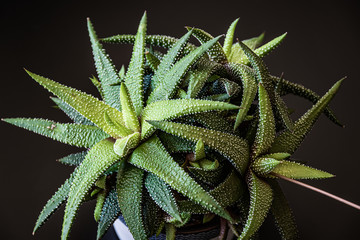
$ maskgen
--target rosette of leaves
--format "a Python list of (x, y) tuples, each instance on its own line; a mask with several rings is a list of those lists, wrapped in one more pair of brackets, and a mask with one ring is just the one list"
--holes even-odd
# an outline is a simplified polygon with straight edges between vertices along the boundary
[[(96, 199), (94, 217), (98, 224), (97, 238), (100, 239), (117, 218), (122, 215), (135, 239), (146, 239), (163, 231), (169, 239), (174, 239), (178, 228), (185, 227), (189, 224), (210, 222), (220, 218), (220, 239), (225, 238), (228, 226), (240, 240), (254, 238), (270, 210), (283, 239), (297, 239), (297, 232), (293, 215), (277, 181), (279, 177), (298, 179), (312, 179), (333, 177), (329, 173), (306, 166), (291, 159), (291, 154), (296, 150), (319, 116), (323, 112), (336, 124), (341, 125), (327, 106), (341, 85), (341, 79), (322, 97), (302, 86), (270, 74), (261, 58), (281, 44), (285, 34), (261, 46), (263, 35), (234, 44), (234, 32), (238, 20), (234, 21), (227, 32), (223, 46), (219, 42), (220, 37), (213, 37), (201, 29), (189, 28), (187, 33), (179, 39), (162, 35), (146, 35), (147, 21), (145, 12), (140, 22), (136, 35), (119, 35), (99, 40), (89, 19), (88, 26), (97, 74), (91, 80), (101, 94), (102, 100), (90, 95), (28, 71), (27, 72), (33, 79), (56, 96), (51, 100), (72, 119), (74, 123), (60, 123), (44, 119), (8, 118), (4, 121), (84, 150), (62, 158), (59, 162), (76, 167), (71, 175), (46, 204), (37, 221), (34, 232), (43, 224), (60, 205), (66, 203), (61, 239), (67, 239), (77, 211), (82, 203)], [(133, 53), (127, 70), (123, 67), (118, 71), (106, 53), (101, 43), (133, 43)], [(282, 97), (287, 94), (296, 94), (315, 103), (299, 120), (293, 121)], [(191, 35), (200, 41), (200, 46), (189, 43)], [(167, 51), (155, 50), (160, 46)]]

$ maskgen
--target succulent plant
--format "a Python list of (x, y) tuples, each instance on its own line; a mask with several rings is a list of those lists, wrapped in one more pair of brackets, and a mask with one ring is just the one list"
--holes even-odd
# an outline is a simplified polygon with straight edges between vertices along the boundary
[[(338, 90), (343, 80), (337, 82), (321, 97), (313, 91), (303, 86), (270, 74), (261, 58), (278, 46), (286, 36), (286, 33), (261, 46), (264, 35), (234, 43), (234, 32), (238, 20), (233, 21), (227, 32), (223, 46), (219, 42), (221, 36), (215, 37), (198, 28), (187, 28), (188, 32), (179, 39), (161, 35), (146, 35), (147, 19), (145, 12), (141, 20), (136, 35), (118, 35), (102, 39), (98, 38), (89, 19), (88, 27), (97, 74), (92, 80), (103, 100), (25, 70), (33, 79), (57, 97), (51, 98), (59, 108), (67, 114), (74, 123), (61, 123), (43, 119), (13, 118), (2, 119), (7, 122), (64, 143), (82, 148), (79, 152), (64, 157), (58, 162), (75, 167), (74, 171), (43, 208), (34, 228), (34, 232), (48, 219), (60, 205), (66, 203), (61, 239), (67, 239), (77, 211), (82, 203), (96, 199), (94, 217), (98, 224), (97, 239), (101, 238), (121, 214), (135, 239), (144, 239), (164, 231), (169, 239), (175, 239), (176, 230), (191, 224), (220, 220), (222, 230), (230, 228), (239, 239), (248, 239), (255, 236), (270, 210), (283, 239), (297, 239), (297, 232), (293, 214), (278, 183), (278, 179), (313, 179), (333, 177), (329, 173), (306, 166), (291, 158), (322, 112), (334, 123), (342, 126), (327, 106)], [(123, 65), (119, 72), (103, 48), (102, 43), (129, 43), (134, 45), (131, 59), (127, 71)], [(299, 95), (315, 104), (301, 117), (294, 122), (290, 116), (292, 112), (281, 97), (287, 94)], [(188, 42), (192, 35), (200, 42), (200, 47)]]

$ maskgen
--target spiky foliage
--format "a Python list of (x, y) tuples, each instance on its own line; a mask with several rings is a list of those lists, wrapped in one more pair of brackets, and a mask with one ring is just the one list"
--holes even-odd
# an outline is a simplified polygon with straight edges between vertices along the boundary
[[(302, 86), (271, 75), (262, 58), (281, 43), (286, 33), (259, 47), (265, 35), (234, 43), (234, 34), (238, 18), (231, 24), (222, 46), (219, 39), (200, 29), (192, 28), (180, 39), (159, 35), (147, 35), (147, 18), (145, 12), (135, 35), (119, 35), (99, 40), (90, 21), (88, 27), (97, 73), (91, 80), (98, 90), (102, 99), (98, 99), (88, 94), (27, 71), (33, 79), (56, 96), (53, 100), (75, 123), (62, 123), (41, 119), (9, 118), (4, 121), (67, 144), (88, 149), (63, 157), (59, 162), (76, 167), (73, 173), (46, 204), (36, 223), (34, 233), (62, 203), (66, 203), (61, 239), (67, 239), (78, 209), (86, 201), (97, 200), (94, 216), (98, 224), (98, 239), (100, 239), (118, 216), (122, 215), (135, 239), (145, 239), (162, 231), (171, 239), (175, 238), (177, 228), (185, 227), (190, 224), (213, 221), (215, 215), (221, 218), (222, 225), (226, 220), (239, 239), (249, 239), (257, 233), (270, 209), (283, 239), (297, 239), (297, 233), (293, 215), (277, 181), (277, 176), (299, 179), (327, 178), (334, 176), (291, 160), (291, 155), (299, 146), (323, 111), (334, 123), (340, 124), (327, 106), (340, 87), (342, 80), (338, 82), (322, 97)], [(133, 53), (127, 70), (123, 67), (118, 72), (100, 42), (133, 43)], [(301, 96), (315, 103), (297, 122), (292, 120), (282, 96), (289, 93)], [(199, 47), (188, 42), (192, 35), (201, 43)], [(155, 46), (166, 48), (165, 52), (153, 51)]]

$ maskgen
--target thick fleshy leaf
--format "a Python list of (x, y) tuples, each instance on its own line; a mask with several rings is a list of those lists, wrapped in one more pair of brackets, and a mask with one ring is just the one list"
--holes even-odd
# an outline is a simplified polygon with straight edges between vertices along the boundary
[[(227, 58), (222, 47), (220, 43), (216, 42), (213, 46), (211, 46), (207, 53), (211, 60), (216, 62), (219, 63), (225, 63), (227, 62)], [(211, 40), (215, 38), (208, 33), (201, 29), (195, 28), (193, 30), (193, 36), (195, 36), (199, 41), (202, 44)], [(189, 30), (193, 28), (187, 27), (188, 31)]]
[(117, 194), (114, 188), (109, 193), (105, 200), (100, 217), (100, 219), (98, 223), (97, 234), (97, 239), (101, 239), (102, 237), (114, 222), (120, 214), (120, 208), (117, 199)]
[(135, 239), (143, 240), (147, 239), (145, 228), (142, 215), (142, 193), (143, 185), (144, 171), (138, 168), (132, 166), (127, 163), (123, 170), (118, 172), (116, 187), (117, 188), (118, 200), (122, 215), (131, 233)]
[(111, 60), (106, 53), (102, 46), (99, 42), (97, 36), (91, 23), (88, 18), (87, 25), (88, 23), (88, 28), (95, 64), (98, 77), (101, 83), (101, 88), (104, 98), (105, 103), (121, 111), (120, 99), (118, 93), (118, 86), (113, 85), (120, 83), (120, 79), (116, 69)]
[[(146, 35), (145, 38), (145, 43), (149, 45), (162, 47), (166, 49), (170, 49), (179, 39), (176, 38), (163, 35)], [(135, 40), (135, 36), (133, 35), (128, 35), (124, 34), (126, 35), (117, 35), (110, 37), (101, 39), (102, 42), (107, 43), (129, 44), (134, 44)], [(186, 54), (194, 50), (196, 47), (195, 45), (188, 43), (185, 48), (184, 51)]]
[(229, 57), (231, 52), (231, 48), (233, 44), (234, 34), (236, 26), (238, 22), (239, 18), (236, 18), (238, 19), (234, 20), (228, 29), (225, 38), (223, 48), (225, 54), (228, 59)]
[(274, 173), (290, 178), (295, 179), (313, 179), (328, 178), (333, 177), (335, 176), (331, 174), (314, 168), (312, 168), (296, 162), (287, 161), (283, 160), (281, 163), (276, 166), (271, 172)]
[(147, 105), (142, 114), (141, 119), (141, 124), (142, 128), (141, 133), (143, 139), (147, 137), (154, 132), (155, 128), (150, 124), (145, 121), (150, 120), (169, 120), (191, 114), (202, 112), (212, 111), (217, 110), (231, 110), (238, 109), (238, 106), (227, 103), (215, 101), (192, 99), (174, 99), (172, 100), (168, 100), (158, 101)]
[(282, 191), (280, 186), (276, 180), (270, 180), (269, 183), (274, 193), (274, 197), (273, 202), (271, 208), (271, 212), (274, 217), (276, 225), (278, 229), (283, 240), (295, 240), (299, 239), (297, 227), (293, 213), (285, 196)]
[(7, 118), (2, 120), (14, 125), (34, 132), (43, 136), (48, 137), (60, 142), (71, 145), (79, 147), (85, 147), (87, 148), (92, 146), (98, 142), (110, 136), (102, 130), (95, 126), (84, 125), (76, 124), (70, 124), (58, 123), (53, 121), (42, 119), (18, 118)]
[(161, 132), (157, 134), (163, 144), (167, 150), (167, 151), (171, 153), (184, 152), (186, 153), (193, 152), (195, 148), (195, 144), (191, 141), (186, 140), (186, 139), (163, 132)]
[(276, 108), (278, 115), (280, 115), (282, 121), (284, 125), (288, 130), (292, 131), (294, 127), (294, 124), (290, 117), (288, 109), (285, 102), (283, 100), (278, 92), (279, 91), (275, 91), (274, 96), (274, 100)]
[(73, 166), (77, 166), (81, 164), (81, 163), (84, 159), (87, 154), (87, 151), (82, 151), (77, 153), (71, 154), (60, 159), (58, 159), (59, 162), (66, 165)]
[(33, 236), (35, 233), (50, 216), (57, 210), (59, 206), (63, 204), (67, 198), (73, 181), (74, 175), (75, 174), (77, 170), (75, 168), (75, 170), (70, 176), (48, 201), (41, 212), (38, 218), (34, 228), (33, 231)]
[(217, 162), (217, 167), (210, 169), (206, 169), (197, 167), (187, 166), (188, 170), (192, 173), (193, 177), (198, 181), (203, 182), (211, 186), (215, 186), (219, 184), (223, 179), (223, 178), (227, 171), (227, 167), (223, 165), (224, 164), (219, 165), (218, 161), (214, 161), (214, 163)]
[(254, 173), (255, 173), (260, 176), (263, 176), (271, 172), (275, 167), (281, 163), (282, 162), (278, 160), (273, 158), (267, 157), (263, 157), (259, 158), (256, 158), (251, 167)]
[[(311, 90), (299, 84), (291, 82), (281, 78), (273, 76), (270, 76), (271, 80), (277, 85), (281, 80), (282, 82), (280, 91), (280, 95), (284, 95), (290, 93), (304, 98), (310, 101), (314, 104), (322, 97), (318, 95), (318, 94)], [(336, 117), (332, 111), (328, 106), (324, 111), (325, 116), (327, 116), (331, 121), (340, 126), (343, 127), (341, 123)]]
[(94, 125), (94, 124), (79, 113), (73, 108), (69, 105), (60, 99), (59, 98), (51, 97), (51, 101), (52, 99), (56, 104), (68, 117), (74, 121), (74, 123), (88, 125)]
[(146, 52), (145, 53), (146, 61), (149, 65), (151, 69), (155, 72), (156, 72), (160, 63), (160, 61), (155, 55), (148, 51)]
[[(243, 195), (245, 193), (246, 187), (242, 180), (238, 177), (234, 171), (232, 171), (225, 180), (209, 192), (224, 208), (232, 205), (236, 203)], [(201, 206), (191, 201), (187, 200), (182, 200), (178, 202), (180, 208), (182, 212), (188, 212), (196, 214), (205, 214), (209, 212), (209, 211), (205, 209)]]
[[(248, 61), (248, 60), (246, 57), (246, 56), (240, 46), (239, 43), (234, 43), (231, 48), (231, 51), (229, 56), (228, 57), (229, 62), (241, 64), (245, 61), (249, 62)], [(242, 43), (243, 43), (253, 50), (260, 45), (263, 40), (265, 34), (263, 32), (262, 34), (256, 37), (249, 39), (243, 40)]]
[(277, 153), (273, 153), (264, 155), (263, 157), (268, 158), (273, 158), (277, 160), (283, 160), (291, 156), (291, 154), (283, 152), (279, 152)]
[[(255, 54), (261, 58), (265, 56), (271, 52), (280, 45), (280, 44), (284, 39), (286, 37), (287, 33), (285, 33), (280, 36), (275, 38), (269, 42), (254, 50)], [(248, 63), (252, 61), (248, 61), (251, 59), (246, 58), (242, 58), (240, 61), (240, 63), (245, 64), (250, 64)]]
[(230, 160), (230, 161), (241, 174), (244, 174), (248, 164), (249, 158), (249, 149), (246, 141), (234, 135), (213, 130), (182, 124), (172, 122), (160, 121), (148, 121), (149, 123), (162, 130), (168, 133), (193, 141), (197, 141), (201, 139), (205, 144), (221, 153)]
[(63, 240), (67, 239), (70, 231), (71, 226), (77, 211), (84, 198), (85, 195), (104, 171), (117, 161), (119, 160), (119, 156), (113, 152), (113, 142), (107, 139), (104, 139), (92, 147), (89, 151), (81, 165), (79, 166), (74, 178), (70, 191), (65, 210), (61, 239)]
[(229, 66), (232, 72), (236, 75), (240, 77), (242, 84), (243, 91), (242, 96), (242, 100), (239, 111), (237, 115), (234, 127), (234, 129), (238, 128), (240, 124), (244, 121), (245, 117), (246, 117), (251, 105), (256, 97), (257, 89), (256, 79), (255, 76), (252, 71), (247, 71), (239, 65), (237, 64), (231, 64), (230, 62)]
[(202, 159), (206, 157), (205, 151), (205, 147), (203, 142), (200, 138), (197, 142), (195, 149), (195, 153), (194, 160), (195, 161)]
[(120, 97), (122, 109), (123, 118), (125, 123), (125, 126), (129, 129), (137, 133), (140, 129), (139, 121), (136, 114), (134, 107), (129, 97), (128, 93), (127, 88), (124, 83), (122, 83), (120, 89)]
[(179, 221), (182, 221), (178, 207), (176, 203), (176, 201), (172, 193), (170, 188), (165, 182), (155, 175), (151, 173), (149, 173), (146, 178), (145, 181), (145, 186), (148, 192), (151, 197), (161, 209), (163, 209), (165, 212)]
[(174, 64), (174, 65), (166, 74), (163, 78), (163, 81), (161, 81), (151, 94), (148, 99), (148, 104), (155, 101), (170, 99), (176, 91), (176, 87), (180, 82), (182, 78), (196, 60), (198, 59), (215, 44), (216, 44), (218, 40), (221, 36), (211, 39), (194, 50)]
[(165, 77), (167, 73), (174, 65), (177, 60), (178, 60), (182, 53), (184, 48), (186, 45), (192, 33), (192, 30), (191, 30), (186, 34), (174, 44), (164, 56), (161, 61), (152, 79), (152, 84), (153, 82), (155, 89), (159, 84), (163, 84), (168, 80)]
[(136, 114), (139, 115), (143, 107), (143, 81), (145, 58), (144, 56), (145, 52), (145, 39), (147, 24), (147, 17), (145, 12), (140, 22), (136, 36), (133, 49), (132, 55), (127, 72), (126, 73), (124, 81), (128, 89), (131, 101), (133, 104)]
[(192, 118), (197, 122), (201, 124), (207, 128), (214, 130), (223, 132), (232, 133), (234, 132), (230, 122), (221, 115), (221, 113), (215, 112), (202, 112), (204, 113), (195, 114)]
[(272, 146), (270, 149), (270, 153), (282, 152), (293, 153), (299, 146), (318, 118), (327, 106), (338, 90), (343, 80), (343, 79), (335, 83), (331, 89), (311, 108), (298, 120), (295, 122), (294, 127), (292, 131), (286, 130), (281, 133), (276, 137)]
[(172, 224), (165, 224), (166, 234), (166, 240), (175, 240), (176, 236), (176, 227)]
[(116, 140), (114, 146), (114, 152), (120, 156), (121, 157), (123, 157), (127, 155), (131, 149), (135, 148), (139, 143), (140, 141), (140, 134), (139, 132), (135, 132), (127, 136)]
[(95, 76), (91, 76), (93, 77), (90, 77), (90, 79), (93, 84), (97, 89), (102, 99), (105, 99), (105, 95), (100, 82), (99, 82)]
[(253, 155), (253, 159), (260, 155), (265, 153), (271, 146), (274, 140), (275, 136), (275, 122), (271, 104), (269, 96), (264, 86), (259, 82), (259, 88), (258, 92), (259, 98), (259, 114), (260, 118), (257, 131), (255, 141), (252, 149)]
[(257, 231), (262, 224), (265, 219), (270, 208), (272, 203), (273, 195), (271, 187), (265, 182), (259, 178), (250, 170), (247, 177), (247, 181), (250, 192), (250, 206), (247, 220), (243, 230), (238, 240), (245, 240), (250, 239), (253, 234)]
[(104, 118), (104, 114), (105, 112), (113, 117), (119, 121), (123, 126), (124, 124), (122, 114), (121, 112), (90, 95), (82, 92), (78, 90), (68, 87), (56, 82), (51, 80), (27, 71), (30, 76), (41, 85), (57, 96), (72, 107), (82, 115), (92, 122), (111, 136), (116, 137), (120, 137), (122, 136), (115, 132), (109, 127)]
[(262, 83), (270, 96), (270, 99), (273, 99), (272, 95), (274, 94), (274, 87), (270, 78), (268, 70), (266, 66), (260, 57), (253, 51), (251, 49), (241, 42), (239, 42), (239, 44), (242, 49), (249, 60), (249, 61), (255, 72), (257, 81), (261, 83)]
[[(132, 133), (132, 131), (126, 127), (125, 126), (125, 122), (123, 126), (122, 122), (108, 114), (107, 112), (104, 112), (104, 119), (108, 129), (113, 132), (117, 133), (120, 137), (125, 137)], [(119, 138), (118, 136), (117, 138)]]
[(189, 198), (193, 201), (198, 203), (211, 211), (228, 220), (232, 221), (230, 216), (218, 203), (179, 166), (165, 149), (158, 138), (154, 136), (134, 150), (128, 161), (132, 164), (145, 170), (151, 172), (168, 184), (173, 188)]
[(106, 191), (105, 190), (101, 190), (97, 195), (96, 201), (96, 205), (94, 211), (94, 218), (96, 222), (99, 222), (100, 218), (100, 215), (102, 211), (105, 200), (106, 195)]

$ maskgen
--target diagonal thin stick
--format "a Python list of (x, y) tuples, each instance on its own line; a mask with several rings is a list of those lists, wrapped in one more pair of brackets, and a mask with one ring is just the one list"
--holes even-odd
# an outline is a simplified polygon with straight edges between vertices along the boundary
[(279, 174), (273, 173), (271, 174), (282, 179), (296, 184), (314, 191), (329, 197), (334, 199), (345, 204), (350, 206), (356, 209), (360, 210), (360, 206), (335, 195), (329, 193), (325, 191), (320, 189), (304, 183), (293, 179), (288, 178)]

